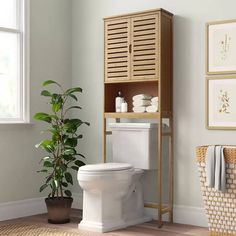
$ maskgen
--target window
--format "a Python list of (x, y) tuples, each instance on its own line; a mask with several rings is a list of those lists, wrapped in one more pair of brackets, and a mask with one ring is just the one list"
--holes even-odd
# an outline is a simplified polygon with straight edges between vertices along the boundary
[(27, 13), (28, 11), (27, 0), (0, 0), (0, 123), (25, 123), (29, 121), (29, 117), (28, 84), (28, 56), (29, 52), (28, 31), (28, 23), (27, 25), (28, 18)]

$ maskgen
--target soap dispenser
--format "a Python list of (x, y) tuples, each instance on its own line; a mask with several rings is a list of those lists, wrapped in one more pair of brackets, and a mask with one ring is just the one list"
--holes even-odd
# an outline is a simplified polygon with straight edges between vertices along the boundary
[(119, 90), (118, 95), (115, 99), (115, 111), (117, 112), (121, 112), (121, 106), (124, 99), (122, 96), (121, 92)]

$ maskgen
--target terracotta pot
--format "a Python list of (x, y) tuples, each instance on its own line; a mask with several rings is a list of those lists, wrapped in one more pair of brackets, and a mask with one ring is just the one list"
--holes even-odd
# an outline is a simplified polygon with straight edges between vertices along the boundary
[(73, 199), (68, 197), (65, 197), (61, 198), (46, 198), (45, 201), (47, 207), (48, 213), (48, 223), (57, 224), (62, 224), (70, 222), (70, 215), (71, 207), (73, 200)]

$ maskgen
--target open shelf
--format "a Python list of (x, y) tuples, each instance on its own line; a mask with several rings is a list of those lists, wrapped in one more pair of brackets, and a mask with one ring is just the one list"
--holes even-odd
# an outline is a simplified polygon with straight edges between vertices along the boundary
[[(132, 97), (138, 94), (148, 94), (152, 96), (158, 96), (158, 81), (146, 81), (146, 82), (139, 83), (141, 82), (125, 83), (108, 83), (104, 85), (105, 99), (105, 112), (111, 113), (115, 112), (115, 98), (117, 97), (119, 90), (121, 93), (125, 100), (128, 104), (128, 113), (132, 113), (133, 103)], [(144, 117), (148, 116), (145, 113)]]
[[(136, 119), (158, 119), (160, 118), (160, 114), (159, 112), (151, 113), (146, 113), (148, 112), (142, 113), (136, 113), (132, 112), (122, 113), (110, 112), (106, 112), (105, 114), (104, 112), (104, 117), (107, 118), (112, 118), (116, 119), (117, 118)], [(162, 112), (162, 118), (171, 118), (172, 114), (171, 112)]]
[(122, 113), (118, 113), (112, 112), (110, 113), (105, 113), (105, 118), (119, 118), (136, 119), (158, 119), (160, 116), (159, 112), (151, 113), (136, 113), (132, 112)]

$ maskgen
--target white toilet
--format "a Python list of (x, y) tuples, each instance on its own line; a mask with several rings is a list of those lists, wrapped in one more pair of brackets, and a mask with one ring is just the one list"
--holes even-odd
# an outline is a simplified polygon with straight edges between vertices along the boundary
[(79, 225), (80, 229), (89, 231), (106, 232), (149, 221), (151, 218), (144, 215), (144, 207), (142, 187), (140, 180), (143, 173), (143, 169), (150, 169), (156, 166), (155, 162), (156, 158), (157, 144), (156, 132), (157, 125), (148, 123), (114, 123), (109, 125), (112, 130), (113, 146), (113, 163), (96, 164), (92, 165), (86, 165), (79, 168), (78, 175), (78, 180), (79, 184), (83, 190), (83, 218)]

